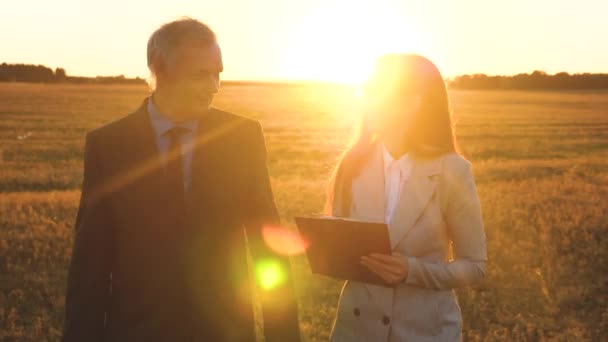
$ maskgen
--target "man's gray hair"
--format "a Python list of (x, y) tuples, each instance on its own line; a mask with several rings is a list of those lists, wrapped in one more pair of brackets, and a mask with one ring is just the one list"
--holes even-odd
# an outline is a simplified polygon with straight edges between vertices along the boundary
[(152, 76), (151, 83), (151, 88), (155, 88), (156, 75), (166, 69), (178, 47), (185, 43), (200, 43), (204, 45), (209, 45), (217, 43), (215, 34), (208, 26), (198, 20), (187, 17), (183, 17), (177, 20), (164, 24), (153, 33), (148, 40), (147, 49), (147, 64)]

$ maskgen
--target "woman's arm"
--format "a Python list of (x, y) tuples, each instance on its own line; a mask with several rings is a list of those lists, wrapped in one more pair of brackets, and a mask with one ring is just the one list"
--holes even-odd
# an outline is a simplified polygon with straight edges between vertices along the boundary
[(405, 280), (406, 284), (435, 289), (451, 289), (471, 284), (479, 281), (485, 276), (485, 264), (487, 259), (486, 240), (479, 201), (470, 163), (459, 156), (452, 158), (446, 159), (444, 171), (445, 183), (447, 187), (447, 206), (444, 214), (452, 243), (454, 260), (449, 262), (427, 262), (415, 257), (407, 257), (408, 273)]

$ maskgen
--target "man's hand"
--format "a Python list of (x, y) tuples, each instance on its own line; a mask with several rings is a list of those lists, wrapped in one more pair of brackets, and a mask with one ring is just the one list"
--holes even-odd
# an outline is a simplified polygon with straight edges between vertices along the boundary
[(407, 257), (396, 253), (392, 255), (378, 254), (373, 253), (372, 255), (361, 257), (361, 264), (368, 268), (371, 271), (378, 275), (390, 285), (397, 285), (403, 282), (407, 278), (409, 267)]

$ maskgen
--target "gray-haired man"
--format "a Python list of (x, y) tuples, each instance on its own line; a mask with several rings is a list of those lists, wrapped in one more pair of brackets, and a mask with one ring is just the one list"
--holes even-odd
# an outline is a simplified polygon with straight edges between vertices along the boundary
[(278, 222), (266, 166), (266, 150), (261, 128), (258, 122), (212, 108), (210, 104), (219, 87), (220, 74), (223, 69), (221, 53), (214, 33), (201, 22), (186, 18), (163, 25), (150, 38), (148, 45), (148, 65), (152, 73), (155, 89), (136, 112), (88, 133), (85, 146), (84, 176), (81, 199), (76, 221), (76, 232), (68, 280), (64, 341), (253, 341), (255, 337), (251, 287), (247, 264), (247, 243), (255, 263), (279, 265), (287, 280), (270, 288), (260, 288), (266, 341), (299, 341), (297, 309), (288, 259), (267, 248), (262, 237), (262, 228)]

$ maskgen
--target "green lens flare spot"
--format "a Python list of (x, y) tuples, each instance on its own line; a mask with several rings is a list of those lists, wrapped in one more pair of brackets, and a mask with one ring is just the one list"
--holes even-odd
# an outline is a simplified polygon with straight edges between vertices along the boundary
[(274, 288), (280, 285), (286, 281), (286, 275), (280, 263), (276, 260), (270, 259), (266, 259), (258, 262), (255, 266), (255, 272), (256, 280), (259, 286), (266, 290)]

